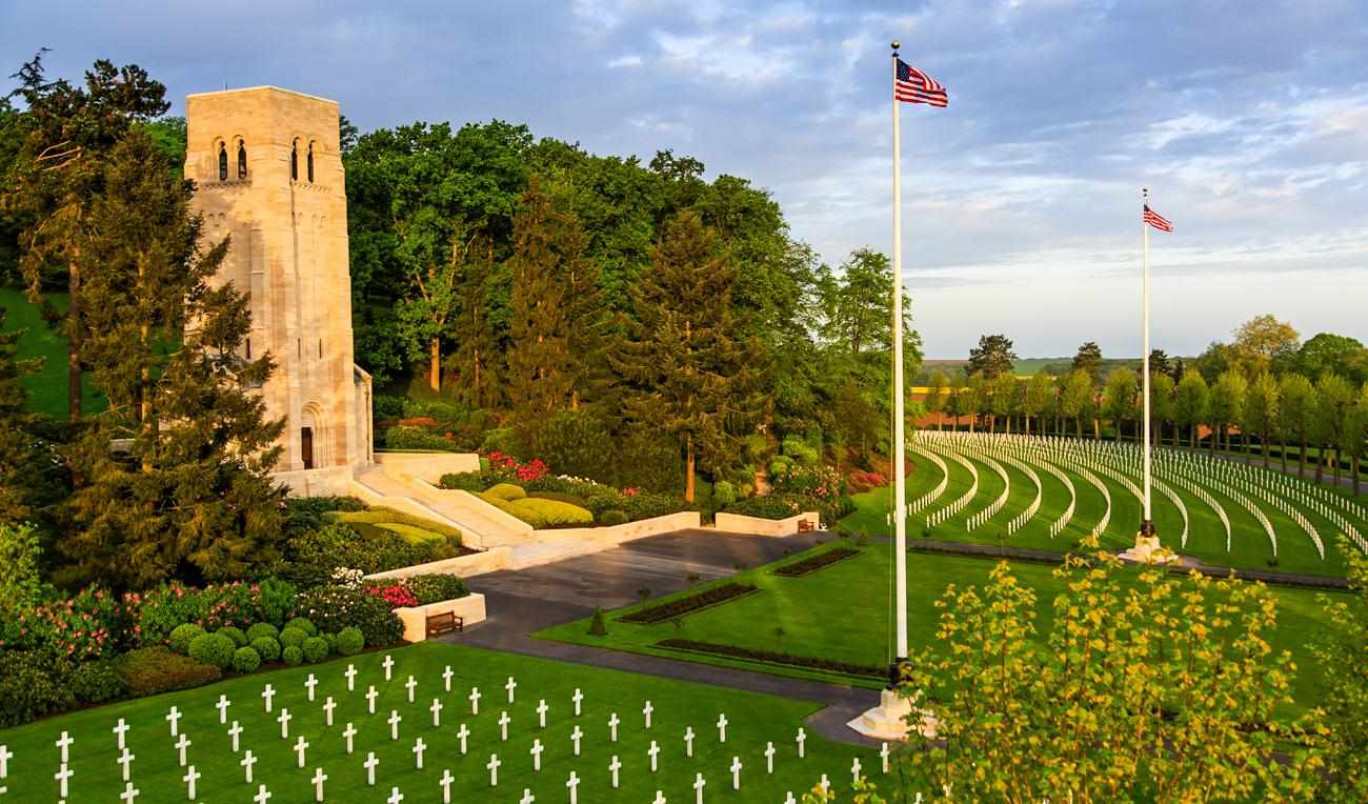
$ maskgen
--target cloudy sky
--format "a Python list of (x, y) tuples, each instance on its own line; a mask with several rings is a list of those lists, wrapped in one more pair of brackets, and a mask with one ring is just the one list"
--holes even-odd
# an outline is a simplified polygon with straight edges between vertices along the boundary
[(1071, 0), (759, 2), (755, 0), (331, 1), (6, 0), (0, 7), (0, 53), (14, 68), (39, 46), (48, 46), (53, 73), (74, 76), (95, 57), (140, 63), (168, 85), (177, 113), (185, 93), (269, 83), (335, 98), (362, 130), (417, 120), (528, 122), (536, 134), (576, 141), (595, 152), (649, 156), (662, 147), (702, 158), (710, 175), (732, 172), (773, 191), (796, 233), (834, 265), (857, 246), (891, 249), (891, 164), (888, 41), (902, 39), (904, 58), (939, 79), (952, 93), (949, 110), (903, 106), (905, 275), (929, 357), (961, 357), (983, 332), (1005, 332), (1023, 356), (1069, 355), (1082, 340), (1096, 339), (1110, 355), (1139, 354), (1139, 188), (1152, 187), (1155, 208), (1176, 222), (1177, 233), (1154, 237), (1156, 347), (1190, 355), (1258, 312), (1289, 319), (1306, 335), (1328, 330), (1368, 338), (1368, 5), (1360, 0)]

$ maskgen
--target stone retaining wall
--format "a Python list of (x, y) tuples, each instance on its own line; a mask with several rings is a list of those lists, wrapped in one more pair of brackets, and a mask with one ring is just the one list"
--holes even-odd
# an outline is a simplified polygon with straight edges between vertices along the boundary
[(474, 593), (465, 597), (414, 607), (401, 607), (394, 610), (404, 626), (404, 639), (412, 643), (426, 641), (426, 622), (428, 615), (451, 612), (462, 618), (466, 627), (486, 620), (485, 595)]
[(818, 512), (806, 512), (784, 519), (774, 520), (720, 512), (714, 516), (715, 529), (723, 532), (772, 537), (781, 537), (799, 533), (799, 522), (805, 521), (810, 522), (815, 530), (819, 526), (820, 518)]
[(512, 565), (512, 547), (500, 546), (476, 553), (367, 575), (365, 579), (378, 580), (388, 580), (408, 578), (416, 575), (437, 574), (451, 574), (462, 578), (471, 577), (508, 568)]
[(533, 531), (534, 537), (545, 540), (556, 540), (581, 539), (587, 542), (596, 542), (605, 547), (614, 546), (629, 541), (689, 529), (701, 528), (701, 515), (695, 511), (686, 511), (612, 526), (546, 529)]

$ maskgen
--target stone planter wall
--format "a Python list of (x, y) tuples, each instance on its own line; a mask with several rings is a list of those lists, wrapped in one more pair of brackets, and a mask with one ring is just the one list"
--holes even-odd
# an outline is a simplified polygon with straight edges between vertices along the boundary
[(465, 578), (509, 568), (512, 563), (512, 549), (505, 545), (480, 552), (455, 558), (445, 559), (365, 576), (367, 579), (382, 580), (401, 579), (417, 575), (436, 574), (449, 574)]
[(717, 531), (772, 537), (781, 537), (799, 533), (799, 522), (806, 521), (811, 523), (814, 529), (819, 526), (820, 518), (818, 512), (805, 512), (785, 519), (774, 520), (720, 512), (714, 516), (715, 527)]
[(602, 545), (605, 549), (629, 541), (687, 529), (701, 528), (701, 515), (695, 511), (686, 511), (612, 526), (546, 529), (533, 531), (534, 537), (545, 540), (560, 540), (577, 539)]
[(401, 607), (394, 610), (404, 626), (404, 640), (414, 643), (426, 640), (426, 622), (428, 615), (451, 612), (464, 619), (464, 625), (468, 627), (486, 619), (485, 597), (481, 594), (473, 593), (465, 597), (414, 607)]

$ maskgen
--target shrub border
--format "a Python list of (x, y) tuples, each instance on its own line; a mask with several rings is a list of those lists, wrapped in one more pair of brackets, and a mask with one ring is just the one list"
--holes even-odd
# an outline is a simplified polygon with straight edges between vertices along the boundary
[(840, 546), (815, 555), (790, 563), (779, 566), (771, 571), (771, 575), (788, 578), (804, 577), (861, 555), (863, 551), (852, 547)]
[(669, 638), (655, 643), (654, 647), (675, 651), (681, 651), (737, 659), (762, 664), (768, 664), (864, 678), (887, 678), (888, 668), (795, 655), (776, 651), (757, 650), (730, 645), (677, 638)]
[[(649, 605), (618, 617), (619, 622), (635, 625), (655, 625), (680, 617), (684, 617), (738, 600), (760, 592), (759, 588), (753, 585), (730, 582), (690, 594), (670, 601)], [(720, 592), (724, 592), (720, 597), (716, 594)]]

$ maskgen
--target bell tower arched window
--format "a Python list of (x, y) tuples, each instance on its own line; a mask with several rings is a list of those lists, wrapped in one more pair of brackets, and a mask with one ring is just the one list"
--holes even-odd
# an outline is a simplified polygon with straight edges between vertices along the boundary
[(314, 183), (314, 152), (313, 145), (311, 142), (307, 148), (306, 159), (307, 178), (310, 183)]
[(238, 180), (246, 180), (247, 176), (247, 154), (244, 143), (240, 141), (238, 145), (237, 154), (237, 176)]
[(290, 177), (292, 181), (298, 181), (298, 154), (297, 141), (292, 147), (290, 158)]
[(225, 144), (221, 143), (218, 155), (218, 172), (220, 181), (227, 181), (228, 177), (228, 155)]

